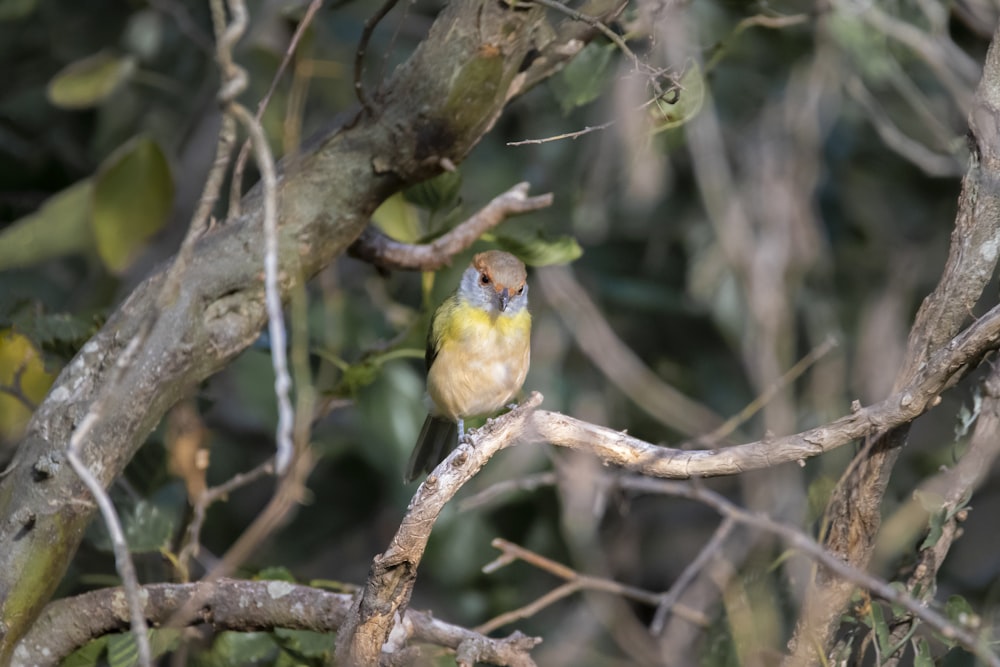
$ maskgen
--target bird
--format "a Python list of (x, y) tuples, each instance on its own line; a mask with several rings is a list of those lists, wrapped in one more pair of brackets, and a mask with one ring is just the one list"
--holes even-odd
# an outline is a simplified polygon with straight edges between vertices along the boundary
[(463, 274), (456, 290), (435, 310), (428, 333), (426, 350), (428, 414), (413, 450), (404, 477), (410, 483), (423, 472), (431, 472), (464, 437), (464, 422), (466, 418), (495, 413), (509, 403), (522, 388), (529, 368), (531, 318), (528, 308), (527, 272), (524, 263), (512, 254), (496, 249), (476, 254)]

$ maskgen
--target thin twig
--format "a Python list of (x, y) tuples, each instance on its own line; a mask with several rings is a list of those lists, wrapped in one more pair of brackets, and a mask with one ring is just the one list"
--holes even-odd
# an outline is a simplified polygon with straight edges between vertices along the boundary
[(229, 109), (243, 125), (250, 135), (263, 186), (264, 197), (265, 273), (265, 294), (272, 363), (275, 375), (274, 386), (278, 404), (278, 422), (276, 436), (277, 450), (275, 460), (275, 472), (279, 475), (284, 474), (292, 460), (294, 451), (292, 437), (294, 421), (294, 412), (290, 399), (291, 379), (288, 368), (286, 334), (279, 281), (277, 199), (277, 177), (274, 162), (262, 128), (243, 106), (233, 103)]
[(610, 121), (596, 126), (586, 126), (581, 130), (557, 135), (540, 139), (530, 139), (505, 143), (508, 146), (519, 146), (546, 143), (566, 139), (574, 139), (592, 132), (606, 129), (614, 125), (616, 121)]
[(489, 504), (502, 495), (516, 491), (533, 491), (540, 488), (554, 486), (558, 481), (556, 473), (550, 471), (501, 481), (492, 485), (473, 495), (463, 499), (459, 504), (459, 511), (464, 512), (479, 508)]
[(537, 283), (546, 299), (554, 308), (585, 355), (609, 380), (640, 408), (663, 425), (688, 437), (698, 436), (723, 422), (722, 418), (700, 403), (690, 398), (655, 374), (613, 331), (606, 318), (591, 298), (587, 290), (578, 283), (570, 267), (550, 266), (536, 271)]
[[(650, 605), (657, 605), (663, 596), (649, 591), (603, 578), (584, 574), (530, 550), (501, 538), (495, 538), (491, 544), (503, 553), (481, 570), (488, 574), (519, 560), (551, 574), (567, 582), (527, 605), (500, 615), (474, 629), (478, 632), (487, 634), (511, 622), (529, 617), (566, 596), (581, 590), (591, 590), (609, 593)], [(675, 604), (674, 611), (693, 623), (706, 627), (710, 621), (704, 614)]]
[[(312, 0), (307, 8), (292, 37), (277, 70), (273, 76), (268, 90), (258, 103), (254, 117), (259, 123), (286, 69), (297, 49), (299, 42), (323, 3), (323, 0)], [(250, 142), (248, 138), (242, 145), (235, 164), (231, 181), (229, 206), (228, 213), (230, 217), (240, 216), (241, 207), (243, 175), (250, 150)]]
[(34, 412), (37, 406), (24, 392), (23, 385), (23, 378), (28, 366), (28, 359), (25, 359), (16, 369), (9, 385), (0, 385), (0, 392), (9, 395), (19, 401), (30, 412)]
[(761, 394), (739, 412), (728, 419), (711, 433), (697, 439), (699, 443), (705, 443), (709, 445), (721, 442), (727, 438), (771, 401), (777, 393), (798, 379), (805, 371), (831, 351), (837, 347), (837, 340), (831, 336), (812, 350), (774, 382)]
[(620, 36), (605, 23), (596, 17), (585, 14), (567, 6), (556, 0), (529, 0), (534, 3), (562, 13), (574, 20), (583, 22), (593, 27), (599, 31), (616, 45), (620, 51), (632, 61), (636, 71), (650, 75), (658, 96), (662, 94), (655, 79), (663, 73), (643, 63)]
[(702, 570), (711, 558), (715, 557), (722, 544), (730, 534), (736, 521), (729, 517), (725, 517), (716, 530), (711, 538), (704, 546), (694, 560), (689, 563), (667, 591), (662, 595), (650, 626), (650, 631), (655, 635), (662, 634), (668, 614), (672, 611), (676, 611), (677, 603), (680, 597), (694, 579)]
[(178, 555), (177, 560), (181, 569), (182, 580), (189, 580), (189, 563), (191, 559), (197, 557), (200, 547), (200, 533), (209, 507), (219, 500), (223, 499), (236, 490), (251, 483), (264, 476), (273, 474), (274, 470), (273, 459), (269, 459), (249, 471), (237, 474), (222, 484), (207, 489), (202, 492), (196, 501), (193, 508), (193, 517), (186, 530), (185, 541)]
[(137, 646), (138, 664), (142, 667), (149, 667), (151, 663), (151, 652), (143, 603), (140, 597), (140, 587), (122, 527), (113, 504), (102, 484), (92, 473), (80, 457), (81, 447), (102, 415), (104, 406), (111, 398), (118, 376), (128, 368), (136, 351), (140, 348), (145, 335), (139, 335), (132, 339), (115, 364), (115, 376), (106, 386), (106, 390), (94, 402), (81, 422), (73, 432), (67, 450), (67, 460), (75, 472), (87, 487), (97, 503), (111, 540), (115, 557), (116, 570), (121, 578), (129, 611), (131, 630)]
[(246, 86), (246, 73), (232, 60), (232, 48), (242, 36), (248, 23), (247, 12), (243, 0), (227, 0), (233, 20), (225, 25), (225, 13), (221, 0), (211, 0), (212, 14), (218, 45), (218, 57), (223, 76), (219, 97), (227, 112), (237, 119), (248, 133), (261, 177), (263, 189), (263, 225), (265, 240), (265, 294), (272, 363), (275, 375), (275, 390), (278, 406), (275, 467), (276, 474), (282, 475), (292, 460), (293, 452), (292, 434), (294, 414), (289, 395), (292, 384), (287, 361), (286, 336), (279, 284), (277, 189), (277, 175), (273, 157), (260, 122), (235, 100)]
[(378, 24), (397, 4), (398, 0), (386, 0), (375, 14), (365, 22), (359, 44), (355, 54), (354, 69), (354, 88), (359, 101), (367, 112), (374, 115), (374, 109), (364, 90), (362, 78), (363, 74), (364, 57), (371, 37)]

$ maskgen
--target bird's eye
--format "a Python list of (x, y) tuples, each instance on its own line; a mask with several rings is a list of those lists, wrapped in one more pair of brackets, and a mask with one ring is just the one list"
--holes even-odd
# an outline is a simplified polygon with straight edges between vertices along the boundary
[(485, 274), (481, 274), (481, 276), (480, 281), (482, 285), (486, 285), (490, 284), (490, 277)]
[(523, 285), (522, 287), (518, 289), (517, 294), (518, 295), (519, 295), (523, 294), (524, 290), (524, 289)]

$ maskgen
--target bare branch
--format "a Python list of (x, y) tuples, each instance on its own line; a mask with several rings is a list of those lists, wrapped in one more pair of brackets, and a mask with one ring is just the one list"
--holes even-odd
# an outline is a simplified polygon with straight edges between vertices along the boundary
[(429, 271), (438, 269), (450, 262), (452, 257), (472, 245), (483, 233), (504, 221), (507, 217), (542, 209), (551, 205), (553, 198), (551, 194), (528, 197), (529, 183), (522, 182), (496, 197), (475, 214), (431, 243), (416, 245), (400, 243), (388, 237), (370, 223), (348, 250), (350, 255), (384, 268)]
[[(193, 625), (207, 623), (217, 630), (248, 632), (286, 628), (328, 633), (339, 631), (350, 609), (353, 598), (348, 594), (331, 592), (281, 581), (249, 581), (222, 579), (216, 581), (185, 584), (155, 584), (142, 587), (143, 611), (154, 624), (165, 624), (193, 599), (201, 600), (200, 613), (189, 621)], [(55, 601), (48, 605), (38, 622), (19, 644), (12, 667), (54, 667), (67, 655), (91, 639), (120, 630), (127, 622), (120, 603), (123, 590), (113, 587)], [(500, 665), (523, 666), (533, 664), (527, 652), (540, 641), (516, 632), (506, 638), (489, 638), (473, 631), (438, 620), (426, 612), (407, 610), (397, 624), (408, 641), (429, 643), (455, 650), (472, 651), (477, 661)]]
[(543, 398), (536, 391), (522, 404), (503, 417), (490, 421), (471, 436), (471, 443), (460, 444), (427, 478), (418, 488), (400, 525), (387, 550), (375, 557), (363, 593), (358, 597), (349, 619), (338, 635), (337, 648), (337, 662), (345, 664), (375, 664), (389, 636), (396, 614), (408, 604), (419, 565), (432, 529), (443, 507), (467, 481), (471, 479), (496, 452), (515, 443), (525, 431), (525, 425)]
[[(495, 538), (491, 545), (502, 551), (502, 555), (482, 568), (483, 573), (491, 573), (515, 561), (520, 560), (564, 580), (566, 583), (541, 596), (533, 602), (520, 608), (500, 615), (477, 627), (475, 631), (487, 634), (511, 622), (532, 616), (548, 606), (573, 593), (584, 590), (605, 592), (650, 605), (660, 605), (663, 599), (662, 595), (607, 579), (581, 573), (525, 548), (500, 538)], [(674, 605), (673, 612), (698, 625), (707, 626), (711, 621), (703, 614), (680, 605)]]
[[(258, 103), (254, 118), (259, 123), (286, 69), (297, 49), (299, 42), (323, 3), (323, 0), (312, 0), (307, 8), (292, 37), (267, 91)], [(243, 175), (251, 146), (251, 142), (248, 138), (242, 145), (235, 164), (231, 181), (228, 217), (236, 217), (240, 215), (241, 205)]]

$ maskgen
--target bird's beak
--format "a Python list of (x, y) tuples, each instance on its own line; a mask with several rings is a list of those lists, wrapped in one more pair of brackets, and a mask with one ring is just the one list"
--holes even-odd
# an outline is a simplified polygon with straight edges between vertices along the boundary
[(499, 309), (501, 312), (505, 311), (510, 299), (511, 294), (508, 288), (505, 288), (498, 292)]

